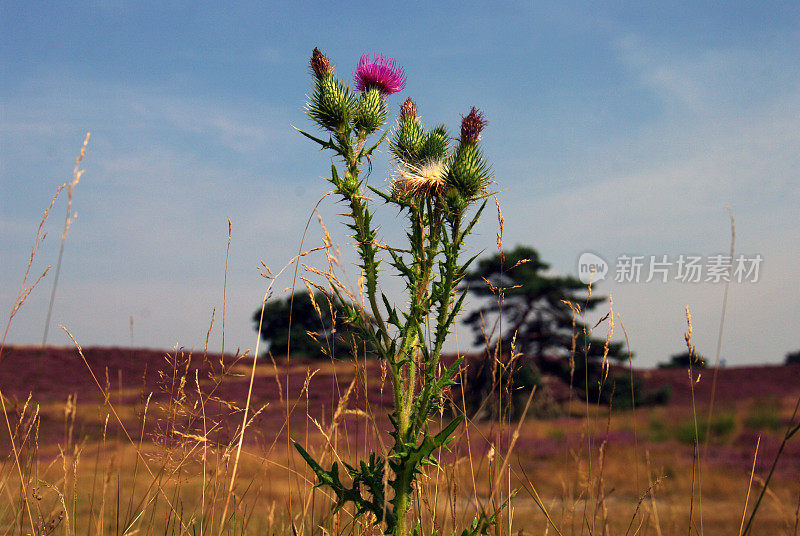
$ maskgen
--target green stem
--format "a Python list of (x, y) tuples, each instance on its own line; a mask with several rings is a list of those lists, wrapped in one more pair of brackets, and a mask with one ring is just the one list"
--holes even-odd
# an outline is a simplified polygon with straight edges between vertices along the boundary
[[(389, 365), (394, 397), (395, 408), (402, 407), (403, 399), (401, 387), (399, 381), (399, 372), (393, 360), (389, 355), (392, 340), (377, 301), (377, 267), (375, 260), (377, 248), (374, 243), (374, 231), (370, 228), (366, 208), (359, 193), (354, 193), (340, 190), (339, 192), (349, 203), (354, 224), (355, 238), (358, 244), (359, 254), (363, 263), (366, 281), (367, 295), (373, 317), (381, 335), (377, 341), (379, 352)], [(362, 148), (367, 134), (358, 131), (356, 145), (359, 149), (358, 154), (354, 153), (349, 133), (345, 136), (339, 136), (344, 139), (340, 144), (343, 150), (339, 153), (344, 159), (348, 173), (353, 181), (358, 181), (360, 172), (359, 167)], [(383, 348), (379, 347), (382, 339)]]
[(451, 235), (452, 235), (450, 244), (448, 245), (449, 249), (445, 251), (446, 258), (445, 271), (443, 278), (442, 292), (445, 298), (440, 303), (437, 312), (437, 327), (435, 344), (431, 364), (434, 368), (438, 363), (438, 359), (441, 353), (443, 344), (449, 329), (448, 323), (449, 313), (456, 286), (456, 270), (461, 244), (462, 237), (460, 234), (460, 220), (455, 220), (452, 225)]
[(406, 524), (407, 518), (407, 514), (410, 508), (411, 500), (409, 491), (412, 479), (412, 472), (407, 465), (397, 474), (396, 491), (397, 496), (393, 502), (395, 507), (395, 513), (397, 522), (394, 528), (393, 536), (407, 536), (407, 528)]
[(416, 356), (411, 354), (416, 352), (415, 348), (419, 342), (418, 329), (413, 327), (414, 335), (408, 338), (406, 347), (402, 355), (410, 355), (409, 370), (409, 374), (405, 381), (405, 398), (400, 409), (402, 416), (400, 430), (400, 434), (404, 441), (410, 441), (415, 438), (410, 437), (413, 430), (411, 426), (411, 416), (415, 398), (416, 366)]
[[(412, 209), (412, 218), (415, 222), (415, 228), (412, 237), (412, 249), (415, 259), (415, 282), (411, 287), (413, 288), (410, 324), (414, 331), (408, 339), (411, 343), (404, 354), (410, 358), (406, 400), (404, 409), (412, 436), (418, 430), (427, 418), (428, 411), (416, 415), (412, 422), (411, 416), (414, 412), (414, 406), (421, 407), (415, 394), (418, 368), (416, 346), (424, 343), (425, 338), (422, 332), (423, 318), (431, 313), (430, 295), (431, 275), (438, 248), (442, 226), (442, 222), (430, 200), (427, 199)], [(430, 376), (431, 366), (430, 361), (421, 364), (426, 377)], [(422, 400), (429, 389), (428, 382), (424, 382)], [(429, 226), (430, 230), (426, 237), (425, 230)]]
[[(457, 261), (461, 244), (460, 225), (460, 220), (455, 220), (452, 225), (452, 236), (450, 244), (445, 244), (445, 269), (442, 278), (442, 286), (441, 291), (444, 298), (440, 300), (439, 306), (437, 310), (437, 323), (434, 346), (429, 358), (426, 369), (426, 377), (431, 378), (435, 372), (438, 365), (442, 350), (444, 341), (449, 330), (448, 320), (456, 283), (456, 273)], [(433, 395), (432, 388), (433, 384), (429, 380), (425, 385), (420, 400), (420, 411), (418, 416), (418, 426), (422, 426), (430, 411), (432, 405), (431, 400)]]
[[(389, 358), (389, 352), (391, 345), (391, 338), (377, 302), (377, 267), (375, 261), (376, 247), (372, 237), (374, 233), (369, 227), (364, 205), (359, 197), (354, 195), (349, 197), (351, 212), (355, 227), (355, 238), (358, 243), (359, 253), (363, 263), (366, 281), (367, 296), (373, 316), (383, 339), (383, 353), (390, 368), (394, 398), (396, 408), (402, 407), (403, 403), (402, 388), (399, 381), (399, 372), (394, 358)], [(350, 173), (357, 177), (358, 168), (352, 164)]]

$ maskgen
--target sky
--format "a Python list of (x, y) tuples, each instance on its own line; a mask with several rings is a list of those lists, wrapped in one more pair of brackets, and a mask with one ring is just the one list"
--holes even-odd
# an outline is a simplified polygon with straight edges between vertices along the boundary
[[(800, 4), (793, 2), (666, 3), (662, 2), (488, 2), (396, 3), (264, 2), (240, 3), (96, 1), (0, 3), (0, 318), (3, 325), (17, 298), (39, 222), (57, 187), (69, 178), (86, 132), (92, 133), (71, 207), (77, 215), (67, 235), (47, 343), (70, 346), (63, 324), (81, 345), (201, 349), (220, 350), (224, 341), (225, 351), (255, 349), (256, 335), (250, 318), (271, 283), (259, 272), (262, 262), (276, 274), (299, 250), (308, 220), (304, 249), (321, 245), (322, 234), (313, 209), (327, 191), (331, 159), (292, 128), (315, 129), (302, 110), (311, 85), (307, 59), (316, 46), (328, 55), (340, 76), (347, 81), (362, 53), (393, 56), (408, 76), (405, 91), (387, 98), (392, 120), (406, 96), (413, 98), (426, 125), (443, 123), (456, 133), (461, 117), (476, 105), (490, 122), (481, 139), (491, 166), (504, 219), (504, 246), (533, 245), (555, 274), (579, 275), (581, 254), (590, 253), (607, 266), (606, 278), (594, 283), (593, 293), (613, 297), (616, 340), (628, 340), (637, 367), (650, 367), (685, 349), (686, 307), (691, 311), (696, 351), (712, 359), (717, 350), (726, 284), (713, 278), (714, 264), (731, 251), (731, 213), (735, 222), (734, 260), (747, 269), (729, 282), (720, 355), (727, 365), (782, 362), (785, 353), (799, 349), (800, 190)], [(40, 344), (54, 275), (51, 269), (11, 321), (7, 344)], [(56, 261), (67, 208), (63, 194), (52, 210), (28, 283)], [(353, 259), (340, 203), (327, 196), (317, 210), (342, 251), (345, 264)], [(492, 207), (469, 241), (470, 254), (493, 255), (498, 224)], [(377, 205), (382, 240), (395, 244), (404, 238), (396, 213)], [(381, 187), (392, 168), (385, 151), (375, 157), (370, 183)], [(468, 350), (471, 333), (462, 325), (449, 346)], [(291, 268), (272, 287), (274, 298), (293, 283)], [(401, 285), (387, 273), (386, 290), (402, 304)], [(679, 263), (692, 260), (701, 270), (698, 282), (683, 270)], [(608, 301), (585, 317), (591, 325), (608, 313)], [(228, 219), (232, 224), (227, 271)], [(641, 264), (639, 278), (628, 267)]]

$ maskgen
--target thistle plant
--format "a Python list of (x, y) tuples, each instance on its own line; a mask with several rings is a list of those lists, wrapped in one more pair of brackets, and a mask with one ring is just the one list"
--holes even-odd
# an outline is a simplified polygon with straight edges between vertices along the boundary
[[(419, 117), (416, 104), (409, 98), (402, 105), (394, 128), (385, 128), (388, 118), (387, 97), (405, 89), (405, 72), (386, 56), (362, 56), (354, 73), (355, 91), (339, 80), (329, 59), (315, 48), (310, 62), (314, 85), (306, 106), (306, 113), (326, 134), (321, 138), (298, 129), (301, 133), (335, 155), (328, 181), (349, 210), (348, 225), (354, 237), (365, 284), (366, 311), (331, 282), (332, 294), (347, 308), (348, 322), (356, 327), (365, 344), (387, 364), (395, 405), (390, 415), (394, 442), (385, 458), (378, 452), (356, 465), (343, 464), (353, 484), (342, 482), (337, 462), (327, 471), (299, 444), (294, 445), (317, 476), (318, 485), (330, 487), (336, 496), (335, 511), (352, 502), (356, 515), (373, 514), (373, 521), (395, 536), (422, 535), (419, 519), (412, 527), (407, 520), (415, 483), (424, 466), (435, 464), (434, 450), (447, 446), (463, 417), (456, 417), (435, 434), (430, 428), (431, 416), (441, 405), (461, 363), (460, 359), (440, 368), (443, 345), (453, 327), (466, 295), (456, 289), (472, 259), (460, 261), (463, 245), (485, 206), (490, 170), (480, 148), (480, 135), (487, 122), (474, 106), (461, 120), (460, 138), (451, 138), (444, 125), (426, 128)], [(371, 209), (375, 198), (396, 208), (404, 219), (408, 244), (401, 249), (379, 243)], [(375, 151), (391, 133), (388, 143), (395, 170), (387, 192), (367, 185), (361, 173)], [(406, 308), (397, 307), (379, 289), (379, 267), (382, 257), (404, 281), (408, 295)], [(481, 514), (461, 535), (484, 534), (496, 517)]]

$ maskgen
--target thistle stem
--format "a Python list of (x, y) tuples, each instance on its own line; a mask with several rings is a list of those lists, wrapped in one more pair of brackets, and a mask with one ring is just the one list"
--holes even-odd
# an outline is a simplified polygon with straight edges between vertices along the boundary
[[(417, 477), (434, 450), (445, 445), (461, 421), (457, 418), (433, 436), (427, 428), (431, 412), (452, 380), (453, 366), (447, 369), (446, 377), (437, 374), (443, 344), (453, 324), (462, 299), (455, 301), (455, 290), (465, 269), (457, 262), (462, 242), (483, 209), (462, 232), (460, 228), (464, 210), (486, 186), (488, 169), (476, 145), (485, 121), (475, 108), (462, 120), (460, 145), (452, 151), (443, 126), (426, 133), (417, 119), (416, 105), (409, 98), (401, 109), (399, 128), (389, 145), (399, 164), (414, 169), (416, 164), (428, 162), (435, 171), (419, 175), (424, 187), (400, 187), (389, 194), (377, 193), (388, 202), (407, 212), (411, 265), (393, 250), (389, 250), (408, 291), (408, 307), (401, 315), (379, 292), (377, 227), (373, 226), (368, 197), (363, 196), (364, 180), (360, 178), (361, 167), (389, 133), (388, 128), (376, 143), (367, 149), (366, 138), (385, 124), (387, 114), (384, 96), (401, 90), (406, 83), (402, 69), (396, 68), (392, 59), (362, 57), (355, 78), (360, 95), (349, 90), (335, 78), (329, 59), (316, 48), (310, 64), (317, 83), (307, 106), (308, 115), (331, 134), (328, 141), (302, 132), (325, 149), (331, 149), (342, 158), (344, 175), (340, 177), (334, 163), (330, 181), (350, 208), (349, 220), (365, 281), (368, 306), (352, 311), (365, 339), (388, 365), (395, 410), (390, 416), (393, 426), (394, 444), (384, 459), (374, 454), (357, 468), (346, 465), (353, 487), (340, 482), (337, 464), (327, 472), (298, 444), (294, 445), (322, 483), (335, 489), (338, 509), (348, 502), (354, 503), (358, 513), (373, 512), (377, 523), (383, 523), (387, 534), (407, 536), (411, 528), (408, 517), (416, 490), (418, 502), (422, 490), (414, 488)], [(387, 483), (394, 495), (387, 504), (384, 499)], [(372, 499), (365, 499), (359, 486), (368, 486)], [(433, 335), (428, 332), (436, 317)], [(388, 467), (392, 475), (384, 474)]]

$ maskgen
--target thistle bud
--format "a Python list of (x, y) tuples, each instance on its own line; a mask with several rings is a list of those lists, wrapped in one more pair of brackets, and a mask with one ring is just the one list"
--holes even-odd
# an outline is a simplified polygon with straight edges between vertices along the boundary
[(318, 79), (321, 79), (328, 75), (332, 74), (333, 70), (328, 59), (316, 46), (313, 51), (310, 63), (312, 71)]
[(348, 172), (347, 172), (339, 185), (339, 192), (349, 197), (357, 194), (360, 187), (360, 183), (358, 179)]
[(456, 150), (446, 179), (448, 184), (452, 187), (465, 199), (470, 201), (483, 192), (489, 181), (489, 168), (478, 146), (474, 143), (467, 143), (463, 142)]
[(419, 161), (441, 159), (445, 158), (448, 146), (448, 137), (447, 132), (444, 126), (440, 125), (428, 133), (422, 146), (419, 150)]
[(385, 123), (388, 114), (382, 94), (378, 88), (371, 88), (364, 92), (358, 102), (358, 106), (355, 121), (355, 126), (367, 134), (373, 132)]
[(447, 215), (449, 219), (453, 220), (461, 218), (465, 211), (469, 203), (464, 198), (461, 193), (455, 190), (448, 190), (445, 200), (448, 211)]
[(400, 120), (394, 130), (394, 134), (389, 143), (390, 149), (394, 156), (398, 161), (410, 164), (418, 164), (420, 157), (420, 153), (425, 142), (425, 136), (423, 128), (418, 120), (404, 120), (401, 114)]
[(467, 116), (462, 116), (461, 133), (461, 139), (462, 143), (476, 143), (479, 139), (481, 131), (488, 123), (484, 118), (483, 114), (473, 106), (470, 112)]
[(409, 119), (417, 119), (417, 109), (415, 104), (409, 96), (400, 108), (400, 117), (401, 121), (405, 121)]
[(349, 90), (340, 83), (334, 75), (330, 74), (316, 79), (313, 92), (309, 97), (306, 107), (306, 113), (322, 127), (333, 132), (344, 132), (353, 117), (354, 112), (352, 99)]

